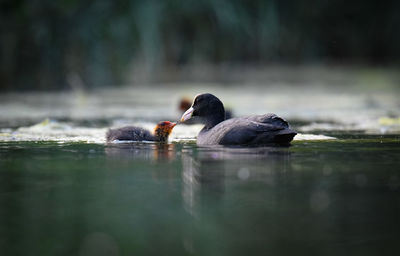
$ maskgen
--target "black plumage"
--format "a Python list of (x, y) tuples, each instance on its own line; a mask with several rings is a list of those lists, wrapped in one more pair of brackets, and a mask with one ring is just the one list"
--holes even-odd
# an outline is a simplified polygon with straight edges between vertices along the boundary
[(154, 141), (155, 139), (154, 135), (151, 134), (150, 131), (144, 129), (139, 127), (131, 126), (127, 126), (125, 127), (114, 129), (109, 129), (106, 135), (106, 138), (108, 142), (116, 140), (143, 141)]
[(254, 115), (235, 118), (225, 120), (225, 113), (223, 104), (218, 98), (211, 94), (199, 94), (195, 99), (191, 108), (188, 109), (182, 117), (181, 121), (185, 121), (189, 119), (193, 116), (198, 116), (205, 125), (198, 135), (197, 140), (197, 145), (211, 145), (215, 144), (226, 145), (258, 145), (275, 143), (278, 144), (288, 144), (297, 133), (293, 130), (289, 128), (289, 124), (283, 119), (274, 114)]

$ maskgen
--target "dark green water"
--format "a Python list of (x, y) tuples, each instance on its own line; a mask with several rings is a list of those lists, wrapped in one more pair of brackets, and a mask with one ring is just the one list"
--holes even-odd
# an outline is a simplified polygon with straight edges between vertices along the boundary
[(200, 148), (192, 144), (155, 145), (151, 144), (121, 144), (113, 145), (68, 143), (0, 142), (0, 255), (397, 255), (400, 251), (399, 243), (400, 227), (400, 140), (398, 136), (346, 136), (342, 139), (333, 141), (296, 142), (288, 148)]

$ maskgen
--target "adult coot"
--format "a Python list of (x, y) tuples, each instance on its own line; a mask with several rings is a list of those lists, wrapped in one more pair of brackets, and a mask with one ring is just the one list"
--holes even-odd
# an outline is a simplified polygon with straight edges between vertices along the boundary
[(198, 135), (197, 140), (197, 145), (212, 145), (216, 144), (227, 145), (256, 145), (276, 143), (279, 144), (288, 144), (297, 133), (289, 128), (288, 122), (274, 114), (255, 115), (247, 116), (225, 120), (225, 112), (223, 104), (217, 97), (208, 93), (196, 96), (191, 107), (182, 115), (181, 122), (188, 120), (193, 116), (198, 116), (205, 125)]
[(133, 126), (129, 126), (116, 129), (109, 129), (106, 135), (107, 143), (115, 140), (128, 141), (148, 141), (163, 142), (167, 142), (169, 135), (176, 124), (168, 121), (162, 121), (157, 124), (153, 132), (151, 132), (142, 128)]

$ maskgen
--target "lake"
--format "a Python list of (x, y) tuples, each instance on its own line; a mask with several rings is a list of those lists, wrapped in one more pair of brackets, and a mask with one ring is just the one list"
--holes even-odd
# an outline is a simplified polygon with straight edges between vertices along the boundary
[[(397, 87), (388, 85), (382, 90), (373, 86), (360, 90), (358, 83), (348, 82), (351, 86), (333, 86), (329, 83), (342, 83), (342, 80), (330, 79), (296, 87), (279, 81), (268, 87), (258, 85), (232, 86), (227, 91), (223, 85), (169, 85), (153, 88), (137, 88), (105, 89), (94, 92), (77, 91), (61, 93), (12, 93), (0, 95), (0, 255), (6, 255), (294, 255), (394, 255), (399, 252), (400, 208), (400, 111)], [(105, 143), (104, 135), (108, 127), (117, 127), (129, 124), (152, 128), (158, 120), (177, 120), (181, 113), (176, 109), (180, 97), (191, 97), (203, 91), (214, 92), (237, 115), (273, 112), (287, 119), (300, 133), (290, 147), (200, 147), (195, 145), (195, 137), (202, 125), (177, 125), (168, 144), (136, 143)]]
[(0, 143), (0, 178), (1, 247), (2, 255), (104, 255), (153, 254), (184, 255), (188, 254), (205, 255), (279, 254), (322, 255), (350, 254), (355, 255), (375, 255), (388, 254), (398, 250), (400, 191), (399, 137), (362, 137), (334, 141), (296, 142), (290, 147), (231, 148), (227, 147), (207, 148), (181, 143), (164, 145), (142, 144), (122, 144), (112, 145), (48, 142), (28, 142)]

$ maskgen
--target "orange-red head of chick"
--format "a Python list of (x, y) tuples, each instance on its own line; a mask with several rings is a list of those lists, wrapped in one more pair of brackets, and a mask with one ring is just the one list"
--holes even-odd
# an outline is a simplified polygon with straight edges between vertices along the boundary
[(177, 124), (172, 122), (166, 121), (161, 121), (163, 122), (159, 122), (154, 129), (154, 136), (156, 141), (163, 142), (167, 142), (169, 136), (172, 131), (172, 130), (176, 125)]

